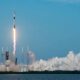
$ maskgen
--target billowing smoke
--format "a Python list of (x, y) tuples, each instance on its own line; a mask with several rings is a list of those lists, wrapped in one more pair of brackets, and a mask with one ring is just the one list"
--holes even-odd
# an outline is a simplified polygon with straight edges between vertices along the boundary
[(38, 61), (37, 61), (34, 63), (30, 65), (29, 66), (30, 70), (37, 71), (42, 71), (46, 70), (50, 71), (59, 70), (80, 70), (80, 53), (76, 54), (72, 51), (69, 51), (68, 55), (65, 57), (56, 57), (46, 60), (41, 59)]

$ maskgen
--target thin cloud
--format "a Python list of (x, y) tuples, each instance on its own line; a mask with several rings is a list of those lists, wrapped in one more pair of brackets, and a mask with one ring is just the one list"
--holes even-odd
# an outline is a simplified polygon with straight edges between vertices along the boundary
[(62, 2), (73, 3), (79, 3), (80, 1), (80, 0), (44, 0), (42, 1), (51, 2)]

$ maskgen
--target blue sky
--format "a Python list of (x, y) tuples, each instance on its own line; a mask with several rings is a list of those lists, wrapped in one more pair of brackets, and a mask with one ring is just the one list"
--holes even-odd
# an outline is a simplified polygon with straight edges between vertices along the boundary
[[(80, 0), (56, 0), (58, 1), (54, 0), (18, 0), (0, 0), (0, 51), (3, 46), (5, 50), (8, 49), (11, 53), (12, 49), (12, 37), (13, 17), (13, 13), (14, 9), (16, 13), (16, 17), (17, 35), (17, 49), (16, 54), (21, 56), (21, 50), (22, 46), (24, 49), (24, 53), (26, 53), (27, 49), (27, 45), (36, 55), (37, 59), (44, 58), (42, 59), (46, 59), (57, 56), (63, 56), (67, 55), (67, 52), (71, 50), (72, 50), (75, 52), (79, 52), (80, 50)], [(20, 56), (19, 58), (21, 58)]]

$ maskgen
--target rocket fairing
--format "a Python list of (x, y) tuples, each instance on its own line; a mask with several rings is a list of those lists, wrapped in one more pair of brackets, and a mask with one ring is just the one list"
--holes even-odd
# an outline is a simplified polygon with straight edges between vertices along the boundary
[(15, 16), (13, 18), (15, 21)]
[(13, 14), (13, 19), (15, 20), (16, 19), (15, 14), (15, 10)]

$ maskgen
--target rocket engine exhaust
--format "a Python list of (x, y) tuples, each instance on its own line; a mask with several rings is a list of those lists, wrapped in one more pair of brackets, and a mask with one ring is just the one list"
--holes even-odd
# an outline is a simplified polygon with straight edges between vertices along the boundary
[(13, 30), (13, 53), (15, 56), (16, 50), (16, 29), (14, 25)]
[(15, 18), (15, 12), (13, 15), (14, 26), (13, 29), (13, 54), (15, 57), (16, 49), (16, 31)]

